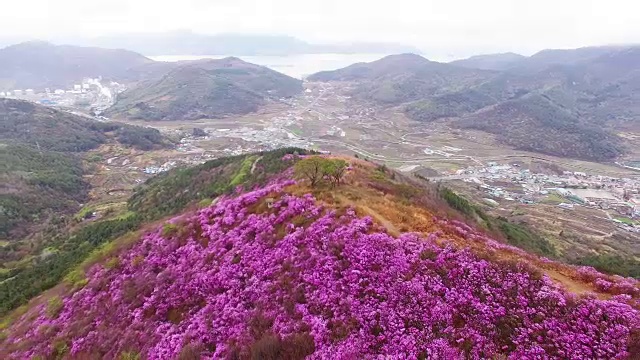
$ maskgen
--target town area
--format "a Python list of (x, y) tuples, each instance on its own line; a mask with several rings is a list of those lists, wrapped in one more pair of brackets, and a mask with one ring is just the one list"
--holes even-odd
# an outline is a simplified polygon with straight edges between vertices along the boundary
[(99, 78), (86, 78), (79, 81), (70, 88), (62, 89), (51, 89), (47, 88), (42, 92), (37, 92), (32, 89), (17, 89), (0, 92), (0, 98), (8, 98), (26, 100), (48, 106), (56, 107), (80, 115), (91, 115), (95, 116), (97, 120), (108, 120), (100, 115), (113, 104), (116, 95), (126, 90), (125, 86), (116, 82), (106, 82)]
[(566, 210), (571, 211), (578, 207), (583, 207), (601, 210), (603, 216), (623, 229), (630, 231), (640, 232), (640, 178), (622, 178), (568, 171), (554, 174), (536, 173), (524, 168), (519, 164), (499, 164), (495, 162), (490, 162), (485, 166), (474, 166), (456, 171), (454, 175), (432, 177), (431, 180), (444, 181), (460, 180), (473, 185), (485, 195), (483, 202), (490, 206), (498, 207), (507, 202), (517, 202), (527, 205), (532, 205), (537, 203), (552, 204)]

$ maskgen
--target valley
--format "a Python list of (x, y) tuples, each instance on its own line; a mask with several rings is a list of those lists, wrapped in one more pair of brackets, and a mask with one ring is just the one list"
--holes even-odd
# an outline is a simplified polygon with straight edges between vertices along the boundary
[[(454, 128), (445, 121), (424, 123), (410, 118), (396, 108), (383, 108), (352, 97), (353, 83), (307, 82), (303, 83), (306, 90), (298, 96), (273, 102), (254, 113), (217, 119), (147, 121), (123, 120), (131, 124), (152, 127), (181, 142), (175, 149), (141, 152), (127, 152), (122, 149), (106, 147), (95, 150), (96, 156), (91, 157), (96, 173), (89, 180), (96, 185), (95, 199), (99, 202), (110, 201), (120, 202), (135, 186), (156, 173), (178, 166), (198, 164), (211, 159), (291, 146), (360, 156), (399, 170), (437, 181), (453, 182), (454, 186), (466, 177), (457, 174), (471, 167), (485, 166), (490, 163), (505, 165), (517, 163), (526, 168), (540, 168), (544, 170), (582, 172), (592, 175), (637, 179), (640, 173), (613, 163), (607, 164), (562, 158), (512, 149), (497, 141), (493, 135), (476, 130)], [(206, 136), (193, 136), (193, 128), (204, 129)], [(616, 222), (607, 227), (610, 233), (620, 230)], [(628, 190), (638, 192), (637, 183)], [(516, 201), (510, 208), (523, 206)]]
[[(155, 174), (176, 167), (196, 165), (212, 159), (288, 147), (298, 147), (336, 154), (354, 155), (427, 181), (441, 183), (467, 196), (489, 213), (523, 224), (550, 240), (557, 249), (557, 256), (567, 261), (578, 263), (589, 257), (596, 257), (606, 254), (640, 261), (639, 224), (634, 218), (639, 217), (637, 204), (640, 188), (640, 172), (617, 165), (562, 158), (512, 149), (497, 141), (492, 135), (475, 130), (451, 128), (446, 122), (423, 123), (408, 118), (403, 112), (379, 107), (348, 96), (353, 86), (347, 83), (304, 82), (305, 91), (300, 95), (271, 104), (254, 113), (217, 119), (204, 119), (185, 121), (127, 121), (131, 124), (157, 128), (165, 135), (181, 140), (176, 148), (141, 152), (104, 148), (96, 150), (103, 157), (90, 181), (94, 185), (93, 200), (88, 206), (99, 207), (105, 204), (122, 204), (137, 186)], [(595, 190), (595, 195), (579, 189), (602, 189), (610, 188), (602, 196)], [(201, 136), (193, 136), (193, 128), (205, 130)]]
[[(161, 121), (117, 119), (132, 125), (155, 128), (177, 145), (168, 148), (139, 150), (112, 143), (90, 150), (84, 157), (89, 173), (84, 177), (91, 187), (88, 200), (75, 216), (91, 222), (126, 212), (126, 202), (136, 187), (155, 175), (177, 167), (193, 166), (213, 159), (289, 147), (297, 147), (338, 154), (353, 155), (428, 181), (443, 183), (477, 202), (489, 213), (523, 223), (547, 237), (557, 246), (561, 258), (575, 263), (586, 257), (602, 254), (624, 255), (640, 261), (637, 237), (640, 226), (633, 218), (638, 216), (638, 206), (627, 201), (639, 197), (640, 172), (613, 162), (601, 163), (570, 159), (513, 149), (486, 132), (453, 126), (449, 120), (426, 122), (413, 120), (399, 107), (386, 107), (352, 96), (357, 85), (352, 82), (322, 82), (304, 81), (304, 91), (293, 97), (271, 101), (254, 112), (213, 119), (165, 119)], [(574, 187), (601, 188), (603, 178), (625, 181), (625, 188), (618, 187), (613, 197), (606, 202), (578, 202), (558, 194), (557, 188)], [(514, 175), (527, 171), (543, 176), (552, 176), (554, 181), (525, 187), (526, 179)], [(93, 104), (80, 106), (67, 102), (62, 109), (89, 117)], [(600, 178), (600, 182), (584, 184), (574, 177), (574, 172)], [(638, 135), (630, 127), (625, 134), (632, 146)], [(496, 169), (507, 166), (514, 172), (496, 177)], [(483, 180), (478, 168), (490, 177)], [(631, 161), (636, 155), (633, 150), (628, 156)], [(96, 97), (95, 101), (102, 103), (104, 98)], [(103, 116), (100, 121), (112, 122)]]

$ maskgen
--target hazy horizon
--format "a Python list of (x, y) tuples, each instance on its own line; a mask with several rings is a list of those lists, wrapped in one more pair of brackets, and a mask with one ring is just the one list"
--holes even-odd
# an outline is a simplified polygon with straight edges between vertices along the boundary
[(226, 34), (287, 35), (312, 43), (384, 42), (401, 44), (418, 48), (427, 56), (431, 53), (444, 54), (450, 59), (480, 54), (513, 52), (528, 56), (543, 49), (558, 49), (590, 46), (640, 43), (640, 5), (630, 0), (607, 1), (601, 0), (584, 1), (572, 0), (560, 2), (545, 0), (535, 2), (496, 0), (479, 2), (468, 0), (455, 0), (447, 2), (398, 0), (393, 2), (371, 2), (359, 0), (344, 2), (334, 0), (297, 2), (292, 0), (267, 1), (253, 0), (217, 1), (213, 4), (203, 0), (157, 1), (100, 0), (89, 2), (62, 0), (52, 2), (45, 0), (25, 0), (4, 5), (0, 20), (3, 24), (2, 44), (32, 39), (38, 39), (60, 43), (66, 39), (96, 37), (132, 33), (160, 33), (169, 31), (186, 30), (205, 35)]
[[(614, 43), (606, 43), (572, 47), (545, 47), (527, 52), (522, 52), (507, 50), (486, 51), (467, 49), (456, 52), (450, 52), (439, 50), (419, 48), (409, 43), (384, 42), (388, 43), (413, 47), (420, 51), (416, 53), (432, 61), (443, 62), (449, 62), (477, 56), (512, 53), (525, 56), (530, 56), (544, 50), (561, 50), (585, 47), (630, 46), (639, 46), (640, 42)], [(91, 44), (91, 40), (101, 37), (66, 37), (62, 38), (48, 37), (0, 37), (0, 49), (17, 44), (34, 41), (43, 41), (58, 45), (93, 46), (107, 48), (123, 48), (121, 47), (108, 47)], [(217, 54), (195, 55), (186, 53), (181, 55), (152, 55), (139, 52), (144, 55), (155, 60), (173, 62), (187, 59), (222, 58), (227, 56), (248, 57), (271, 57), (278, 58), (288, 56), (294, 56), (305, 55), (305, 53), (285, 55), (252, 55), (231, 53), (227, 54)], [(206, 34), (210, 36), (223, 35), (266, 36), (294, 37), (287, 34), (226, 33)], [(364, 55), (368, 57), (375, 55), (381, 57), (394, 54), (398, 54), (401, 52), (361, 52), (342, 55)], [(343, 45), (353, 43), (376, 43), (373, 41), (353, 41), (349, 42), (339, 42), (309, 43), (321, 45)], [(110, 34), (110, 36), (127, 35), (147, 35), (191, 30), (177, 30), (159, 33), (134, 33)], [(297, 40), (307, 41), (307, 40), (296, 37)], [(196, 33), (200, 36), (205, 34)], [(340, 53), (333, 53), (340, 56)], [(329, 52), (323, 54), (333, 54)], [(134, 51), (134, 49), (126, 49)]]

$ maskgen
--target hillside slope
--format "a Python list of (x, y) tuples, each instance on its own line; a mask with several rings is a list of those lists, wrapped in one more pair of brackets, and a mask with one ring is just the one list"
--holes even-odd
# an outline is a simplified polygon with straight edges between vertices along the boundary
[(143, 67), (154, 62), (139, 54), (129, 51), (63, 45), (59, 46), (44, 42), (27, 42), (0, 49), (0, 91), (31, 88), (41, 92), (46, 88), (58, 88), (67, 89), (87, 77), (102, 77), (108, 80), (119, 80), (126, 79), (132, 76), (129, 72), (139, 67)]
[[(573, 268), (538, 257), (497, 241), (462, 222), (443, 218), (448, 212), (432, 191), (371, 164), (348, 158), (351, 165), (340, 185), (309, 187), (306, 181), (286, 179), (293, 174), (286, 170), (269, 185), (224, 198), (194, 213), (187, 213), (147, 230), (142, 236), (87, 270), (73, 288), (61, 286), (32, 303), (32, 307), (6, 330), (1, 345), (4, 358), (51, 357), (147, 358), (152, 359), (181, 358), (366, 358), (384, 355), (400, 358), (610, 358), (631, 359), (640, 354), (640, 288), (637, 281), (607, 276), (588, 268)], [(299, 158), (284, 155), (280, 162), (293, 165)], [(590, 291), (593, 296), (579, 296)]]
[(32, 225), (43, 225), (54, 213), (58, 219), (76, 210), (86, 198), (89, 187), (83, 177), (86, 173), (82, 165), (81, 158), (82, 153), (110, 141), (145, 150), (166, 147), (171, 145), (157, 130), (116, 123), (102, 123), (24, 101), (0, 99), (0, 176), (2, 180), (0, 187), (0, 206), (3, 212), (4, 218), (0, 227), (0, 240), (9, 239), (18, 240), (27, 234)]
[(203, 118), (218, 118), (230, 115), (239, 115), (257, 111), (259, 107), (277, 99), (293, 96), (302, 91), (301, 81), (260, 66), (250, 64), (236, 58), (228, 58), (219, 60), (209, 60), (183, 63), (160, 78), (144, 82), (119, 96), (116, 102), (107, 112), (110, 116), (149, 120), (191, 120)]
[[(47, 256), (36, 256), (22, 266), (0, 267), (0, 316), (24, 303), (41, 292), (54, 286), (66, 276), (70, 276), (72, 284), (82, 280), (78, 279), (79, 271), (71, 271), (82, 262), (100, 255), (106, 249), (111, 249), (110, 241), (127, 232), (144, 227), (168, 215), (174, 215), (182, 211), (208, 205), (217, 197), (234, 193), (239, 186), (250, 188), (264, 185), (269, 181), (276, 178), (291, 166), (291, 162), (282, 161), (283, 155), (296, 153), (305, 155), (305, 149), (281, 149), (268, 152), (216, 159), (191, 168), (176, 168), (151, 178), (137, 189), (128, 202), (128, 209), (123, 213), (117, 213), (89, 222), (84, 222), (70, 231), (60, 231), (48, 236), (46, 245), (29, 250), (39, 255), (41, 250)], [(11, 242), (9, 246), (0, 248), (0, 260), (6, 265), (20, 254), (20, 249)], [(67, 194), (57, 194), (55, 198), (59, 202), (46, 203), (47, 189), (39, 189), (40, 198), (37, 204), (60, 205)], [(71, 153), (59, 154), (62, 159), (78, 160)], [(16, 204), (26, 204), (27, 197), (24, 192), (18, 195), (24, 197)], [(63, 211), (57, 211), (58, 219), (62, 220)], [(61, 168), (60, 174), (71, 171), (67, 168)], [(77, 204), (71, 203), (69, 209), (77, 209)], [(39, 214), (40, 222), (44, 222), (44, 216)], [(45, 166), (45, 170), (50, 170), (52, 165)], [(31, 206), (24, 209), (33, 211)]]
[(462, 118), (455, 123), (460, 127), (481, 130), (498, 135), (500, 141), (517, 149), (570, 158), (577, 158), (595, 161), (604, 161), (615, 158), (623, 153), (619, 138), (615, 135), (581, 120), (579, 116), (551, 101), (548, 96), (533, 94), (514, 100), (506, 101), (486, 110)]

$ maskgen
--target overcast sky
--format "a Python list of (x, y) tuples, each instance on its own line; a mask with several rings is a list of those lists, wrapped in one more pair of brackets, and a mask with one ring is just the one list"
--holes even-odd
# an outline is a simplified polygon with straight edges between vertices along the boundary
[(3, 2), (0, 13), (1, 37), (52, 39), (67, 36), (96, 36), (114, 33), (133, 32), (158, 32), (179, 29), (188, 29), (202, 33), (260, 33), (292, 35), (313, 42), (387, 41), (417, 46), (427, 54), (431, 52), (469, 53), (513, 51), (528, 54), (544, 48), (564, 48), (617, 43), (640, 43), (640, 0), (391, 0), (101, 0), (13, 0)]

